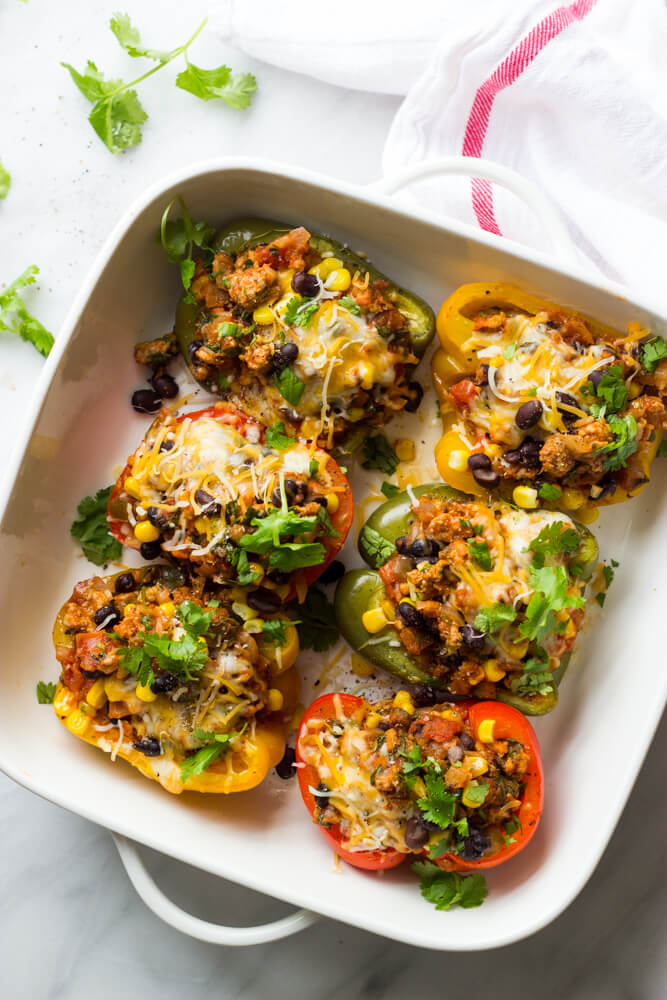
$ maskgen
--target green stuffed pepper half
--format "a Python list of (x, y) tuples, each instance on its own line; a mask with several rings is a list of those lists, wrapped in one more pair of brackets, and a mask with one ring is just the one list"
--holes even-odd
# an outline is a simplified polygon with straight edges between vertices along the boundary
[(434, 315), (425, 302), (395, 285), (358, 256), (334, 239), (258, 218), (232, 222), (215, 236), (208, 258), (198, 258), (191, 287), (178, 306), (175, 332), (182, 352), (196, 380), (207, 389), (229, 400), (269, 426), (282, 422), (285, 434), (317, 441), (321, 447), (352, 451), (366, 435), (368, 426), (381, 427), (401, 410), (416, 410), (424, 392), (411, 375), (434, 334)]
[(584, 616), (586, 585), (598, 557), (598, 545), (589, 530), (558, 511), (527, 511), (495, 499), (484, 501), (440, 484), (429, 484), (402, 493), (379, 507), (362, 528), (358, 547), (371, 568), (348, 572), (337, 587), (335, 605), (339, 628), (351, 646), (369, 661), (407, 682), (446, 692), (447, 697), (499, 699), (530, 715), (545, 714), (556, 705), (558, 689)]

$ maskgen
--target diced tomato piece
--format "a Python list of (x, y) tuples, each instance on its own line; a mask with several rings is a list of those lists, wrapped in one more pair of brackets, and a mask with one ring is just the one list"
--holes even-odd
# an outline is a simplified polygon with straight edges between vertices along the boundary
[(479, 388), (469, 379), (463, 379), (453, 385), (449, 390), (449, 394), (455, 406), (460, 410), (468, 409), (479, 392)]

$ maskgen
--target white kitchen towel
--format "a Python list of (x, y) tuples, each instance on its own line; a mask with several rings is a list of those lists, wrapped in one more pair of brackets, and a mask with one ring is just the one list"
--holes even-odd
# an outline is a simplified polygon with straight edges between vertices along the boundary
[[(539, 185), (556, 202), (582, 255), (603, 274), (667, 301), (664, 259), (667, 234), (667, 12), (663, 0), (582, 0), (560, 5), (551, 0), (479, 0), (462, 4), (451, 1), (338, 0), (333, 11), (329, 5), (268, 0), (228, 0), (217, 8), (218, 26), (224, 37), (252, 56), (344, 87), (407, 95), (392, 124), (383, 156), (386, 175), (408, 165), (447, 154), (481, 156), (510, 166)], [(409, 196), (436, 211), (452, 214), (524, 242), (547, 245), (534, 219), (512, 197), (479, 180), (472, 185), (449, 180), (416, 185)]]

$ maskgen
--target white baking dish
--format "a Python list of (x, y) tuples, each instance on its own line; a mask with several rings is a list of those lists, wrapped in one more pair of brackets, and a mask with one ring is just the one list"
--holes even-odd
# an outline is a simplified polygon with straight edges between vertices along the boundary
[[(201, 868), (314, 911), (396, 939), (431, 948), (458, 950), (490, 948), (512, 942), (544, 926), (568, 905), (588, 879), (612, 833), (657, 725), (667, 688), (660, 637), (665, 605), (664, 560), (667, 514), (661, 501), (666, 472), (658, 467), (651, 485), (635, 501), (603, 511), (595, 529), (604, 555), (621, 561), (598, 628), (587, 627), (555, 713), (536, 722), (546, 769), (546, 810), (537, 835), (521, 857), (488, 875), (490, 894), (482, 909), (438, 913), (421, 898), (414, 878), (407, 869), (379, 876), (350, 869), (334, 870), (332, 855), (305, 813), (295, 782), (283, 783), (272, 777), (256, 791), (229, 797), (171, 796), (123, 764), (113, 766), (99, 752), (74, 739), (35, 698), (35, 681), (56, 678), (50, 623), (74, 581), (93, 572), (69, 539), (69, 525), (79, 498), (108, 483), (148, 423), (128, 407), (128, 391), (140, 381), (131, 356), (134, 342), (170, 328), (177, 291), (175, 273), (154, 240), (163, 207), (177, 192), (183, 195), (194, 217), (221, 223), (245, 213), (285, 219), (331, 234), (367, 251), (376, 265), (436, 306), (461, 282), (487, 280), (511, 280), (557, 302), (567, 303), (619, 328), (636, 318), (665, 336), (667, 325), (650, 303), (628, 300), (621, 289), (583, 278), (547, 256), (488, 237), (458, 223), (434, 222), (425, 213), (403, 211), (384, 194), (278, 166), (238, 160), (220, 160), (196, 166), (155, 185), (121, 220), (85, 282), (43, 373), (26, 439), (19, 444), (0, 505), (4, 515), (0, 529), (0, 768), (31, 790), (110, 829)], [(250, 944), (306, 927), (313, 915), (301, 913), (266, 928), (217, 930), (185, 916), (152, 886), (131, 843), (118, 839), (128, 872), (148, 903), (175, 926), (209, 940)], [(532, 197), (562, 248), (563, 231), (539, 197)], [(449, 172), (470, 170), (467, 165), (448, 163)]]

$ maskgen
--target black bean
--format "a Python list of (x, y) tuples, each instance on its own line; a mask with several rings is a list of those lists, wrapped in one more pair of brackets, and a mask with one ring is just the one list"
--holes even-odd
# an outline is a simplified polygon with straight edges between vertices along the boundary
[(448, 748), (447, 755), (449, 761), (454, 764), (459, 762), (463, 759), (464, 753), (462, 748), (458, 745), (453, 745)]
[(442, 647), (436, 651), (435, 655), (438, 662), (439, 663), (446, 667), (454, 669), (461, 665), (462, 658), (459, 654), (450, 652), (446, 647)]
[(320, 283), (316, 275), (312, 275), (306, 272), (298, 271), (292, 276), (291, 286), (294, 291), (301, 296), (311, 298), (319, 294)]
[(135, 589), (136, 583), (134, 575), (130, 572), (126, 572), (119, 575), (116, 579), (114, 585), (114, 590), (116, 594), (125, 593), (129, 592)]
[(280, 599), (275, 592), (264, 588), (260, 588), (247, 594), (246, 600), (249, 606), (261, 614), (272, 614), (276, 612), (281, 605)]
[(94, 613), (93, 618), (95, 623), (99, 628), (104, 622), (104, 629), (110, 628), (121, 620), (121, 616), (114, 604), (108, 604), (101, 607)]
[(523, 441), (518, 450), (519, 452), (519, 464), (531, 468), (538, 468), (540, 465), (540, 452), (543, 445), (538, 441), (529, 437)]
[(276, 773), (282, 780), (287, 780), (295, 776), (296, 772), (294, 765), (296, 759), (295, 748), (286, 745), (284, 754), (282, 758), (275, 768)]
[[(572, 407), (581, 408), (578, 400), (570, 394), (559, 390), (557, 390), (555, 394), (557, 401)], [(565, 422), (573, 422), (579, 419), (577, 415), (559, 407), (558, 406), (558, 411)]]
[(162, 400), (159, 394), (152, 389), (139, 389), (134, 392), (131, 397), (131, 404), (135, 411), (141, 413), (153, 413), (158, 411), (162, 405)]
[(539, 421), (543, 411), (542, 403), (536, 399), (531, 399), (520, 406), (515, 417), (515, 424), (521, 429), (527, 429), (535, 425)]
[(152, 506), (147, 509), (147, 517), (150, 523), (156, 527), (161, 528), (167, 523), (168, 519), (165, 513), (158, 508)]
[(166, 671), (157, 675), (150, 686), (153, 693), (158, 694), (167, 693), (176, 689), (179, 685), (179, 679), (171, 672)]
[(421, 404), (424, 394), (423, 386), (417, 381), (411, 381), (407, 387), (409, 395), (405, 407), (405, 412), (415, 412)]
[(506, 463), (513, 465), (521, 464), (521, 457), (519, 449), (513, 449), (504, 453), (503, 458)]
[(325, 585), (331, 584), (337, 582), (345, 573), (345, 565), (339, 560), (333, 560), (324, 571), (319, 578), (319, 582)]
[(424, 707), (436, 704), (440, 696), (438, 692), (432, 688), (425, 685), (418, 684), (412, 688), (412, 699), (414, 704), (418, 707)]
[(397, 607), (397, 612), (407, 626), (411, 628), (424, 631), (429, 629), (429, 624), (425, 616), (416, 608), (412, 605), (402, 600)]
[(152, 560), (158, 557), (161, 552), (161, 548), (159, 540), (141, 543), (140, 548), (140, 555), (146, 560)]
[[(327, 808), (329, 801), (328, 796), (319, 796), (315, 795), (314, 800), (316, 804), (319, 808), (323, 810)], [(325, 792), (330, 790), (327, 785), (320, 781), (317, 786), (317, 790)]]
[(409, 547), (408, 553), (412, 558), (419, 559), (431, 556), (436, 555), (440, 547), (437, 542), (424, 538), (416, 538)]
[(464, 840), (464, 844), (459, 856), (464, 860), (469, 861), (479, 860), (491, 846), (491, 838), (476, 827), (469, 827), (469, 834)]
[(316, 503), (326, 509), (328, 506), (328, 502), (327, 497), (320, 495), (316, 495), (309, 498), (309, 502)]
[(489, 364), (485, 363), (480, 364), (481, 374), (476, 380), (477, 384), (481, 386), (484, 386), (488, 384), (488, 378)]
[(199, 359), (197, 357), (197, 352), (203, 345), (202, 341), (194, 340), (188, 345), (187, 351), (190, 358), (193, 362), (197, 363)]
[(411, 849), (418, 849), (424, 846), (429, 839), (430, 834), (421, 816), (414, 816), (407, 821), (404, 834), (406, 846)]
[(486, 639), (485, 633), (478, 630), (473, 626), (469, 624), (465, 624), (460, 629), (461, 638), (465, 646), (472, 650), (480, 650), (484, 647)]
[(295, 361), (299, 354), (299, 350), (296, 343), (288, 341), (275, 351), (271, 360), (272, 371), (279, 372)]
[(407, 554), (409, 548), (407, 536), (399, 536), (396, 540), (395, 545), (396, 549), (399, 554)]
[(488, 489), (493, 489), (497, 487), (500, 481), (500, 477), (499, 473), (492, 469), (481, 468), (477, 469), (473, 469), (472, 472), (473, 477), (478, 484)]
[(491, 469), (491, 458), (483, 452), (475, 452), (468, 457), (468, 466), (473, 473), (476, 470), (483, 470)]
[(221, 512), (221, 504), (216, 501), (209, 493), (202, 489), (198, 489), (194, 495), (194, 500), (201, 509), (202, 514), (209, 516), (218, 516)]
[(286, 583), (290, 581), (291, 574), (278, 570), (274, 570), (267, 574), (267, 578), (279, 586)]
[(151, 380), (151, 384), (153, 388), (161, 398), (174, 398), (178, 395), (179, 389), (178, 385), (173, 377), (169, 373), (155, 374)]
[(166, 439), (161, 443), (159, 451), (164, 452), (172, 450), (175, 445), (175, 441)]
[(146, 738), (139, 741), (134, 744), (134, 749), (148, 757), (156, 757), (162, 755), (163, 751), (159, 740), (152, 738)]
[(602, 490), (595, 499), (598, 500), (608, 496), (612, 496), (616, 491), (618, 484), (613, 475), (609, 474), (598, 481), (597, 486)]
[(475, 747), (475, 742), (473, 738), (467, 733), (464, 731), (459, 734), (459, 742), (464, 750), (471, 750)]

